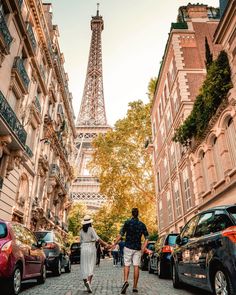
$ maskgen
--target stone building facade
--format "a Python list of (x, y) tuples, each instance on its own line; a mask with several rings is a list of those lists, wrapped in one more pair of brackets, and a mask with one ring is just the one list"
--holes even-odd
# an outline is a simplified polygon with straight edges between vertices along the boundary
[(205, 209), (217, 205), (232, 204), (236, 203), (236, 28), (236, 1), (234, 0), (229, 2), (214, 35), (214, 43), (222, 45), (222, 48), (227, 52), (231, 69), (231, 76), (233, 87), (229, 92), (226, 100), (220, 106), (215, 114), (210, 121), (207, 132), (202, 140), (197, 142), (192, 142), (189, 152), (194, 174), (194, 179), (195, 195), (199, 210)]
[(73, 170), (71, 165), (74, 148), (75, 129), (74, 124), (74, 116), (72, 106), (72, 96), (68, 88), (68, 77), (64, 69), (64, 57), (60, 50), (58, 40), (59, 34), (58, 27), (52, 24), (52, 13), (50, 4), (43, 4), (41, 0), (0, 0), (0, 7), (0, 153), (0, 218), (7, 220), (17, 220), (35, 229), (56, 227), (64, 234), (66, 229), (67, 212), (70, 205), (69, 191), (73, 176)]
[(189, 218), (194, 214), (197, 209), (198, 204), (195, 198), (195, 190), (193, 178), (193, 168), (187, 151), (179, 144), (172, 141), (175, 130), (184, 120), (190, 113), (196, 96), (203, 81), (206, 75), (205, 60), (205, 40), (207, 40), (212, 52), (215, 58), (222, 46), (212, 42), (214, 33), (219, 22), (219, 10), (200, 4), (193, 5), (189, 4), (179, 8), (177, 23), (172, 23), (161, 66), (157, 83), (151, 115), (152, 119), (153, 140), (152, 141), (155, 182), (157, 205), (157, 213), (159, 225), (159, 233), (179, 232)]

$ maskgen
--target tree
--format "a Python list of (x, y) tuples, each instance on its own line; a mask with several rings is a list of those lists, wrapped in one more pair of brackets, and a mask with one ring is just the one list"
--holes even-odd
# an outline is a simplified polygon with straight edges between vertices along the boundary
[(105, 195), (110, 202), (111, 209), (114, 213), (115, 222), (120, 223), (125, 219), (130, 216), (132, 207), (138, 207), (142, 219), (147, 225), (150, 231), (156, 231), (156, 221), (155, 198), (153, 179), (153, 174), (151, 156), (145, 148), (144, 145), (146, 139), (151, 137), (150, 103), (146, 104), (139, 100), (131, 103), (130, 102), (126, 117), (116, 122), (114, 129), (104, 135), (100, 135), (95, 139), (93, 143), (95, 150), (93, 161), (91, 165), (94, 174), (99, 176), (101, 193)]
[(152, 103), (154, 98), (155, 90), (156, 90), (157, 78), (155, 77), (153, 78), (151, 78), (148, 85), (148, 92), (147, 94), (150, 101)]
[(73, 236), (78, 236), (79, 231), (82, 225), (81, 224), (81, 223), (86, 211), (86, 207), (83, 204), (79, 203), (75, 203), (72, 207), (69, 213), (68, 218), (68, 226), (69, 232), (72, 232)]

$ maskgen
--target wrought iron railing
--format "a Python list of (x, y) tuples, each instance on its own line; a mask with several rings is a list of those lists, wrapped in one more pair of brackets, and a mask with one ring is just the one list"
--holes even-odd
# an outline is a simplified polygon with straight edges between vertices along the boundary
[(2, 35), (2, 39), (4, 40), (6, 48), (8, 49), (6, 50), (9, 50), (11, 42), (13, 41), (13, 39), (9, 31), (6, 23), (5, 18), (2, 12), (0, 10), (0, 34)]
[(49, 219), (51, 219), (52, 216), (51, 209), (47, 209), (46, 217)]
[(16, 70), (21, 78), (24, 85), (27, 90), (30, 82), (30, 81), (29, 77), (26, 71), (24, 64), (23, 59), (18, 56), (19, 57), (15, 57), (14, 64), (13, 63), (13, 68), (16, 69)]
[(31, 149), (26, 145), (25, 148), (25, 150), (28, 156), (31, 158), (33, 157), (33, 153)]
[(27, 23), (27, 32), (31, 43), (34, 50), (35, 52), (37, 45), (37, 44), (34, 34), (31, 23)]
[(11, 107), (5, 98), (1, 91), (0, 92), (0, 117), (5, 121), (8, 126), (16, 136), (20, 142), (24, 145), (25, 145), (27, 134), (21, 123), (19, 121)]
[(34, 102), (35, 106), (39, 112), (40, 114), (41, 112), (41, 105), (39, 100), (37, 96), (35, 96), (35, 98)]

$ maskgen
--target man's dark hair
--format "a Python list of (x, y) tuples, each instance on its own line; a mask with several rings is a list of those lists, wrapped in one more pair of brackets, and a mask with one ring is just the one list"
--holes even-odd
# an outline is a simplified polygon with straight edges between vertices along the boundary
[(135, 218), (137, 218), (139, 213), (138, 208), (133, 208), (132, 211), (132, 216)]

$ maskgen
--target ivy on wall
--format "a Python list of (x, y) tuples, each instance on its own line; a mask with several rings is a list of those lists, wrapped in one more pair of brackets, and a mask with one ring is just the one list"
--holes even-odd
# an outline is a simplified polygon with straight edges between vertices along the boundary
[(232, 88), (231, 76), (231, 72), (230, 68), (227, 54), (225, 51), (221, 51), (217, 59), (208, 66), (206, 78), (194, 103), (193, 108), (190, 114), (179, 128), (175, 132), (173, 139), (173, 141), (181, 143), (183, 145), (188, 145), (192, 138), (198, 139), (202, 138), (208, 126), (209, 121), (216, 112), (221, 103), (226, 99), (228, 91)]

